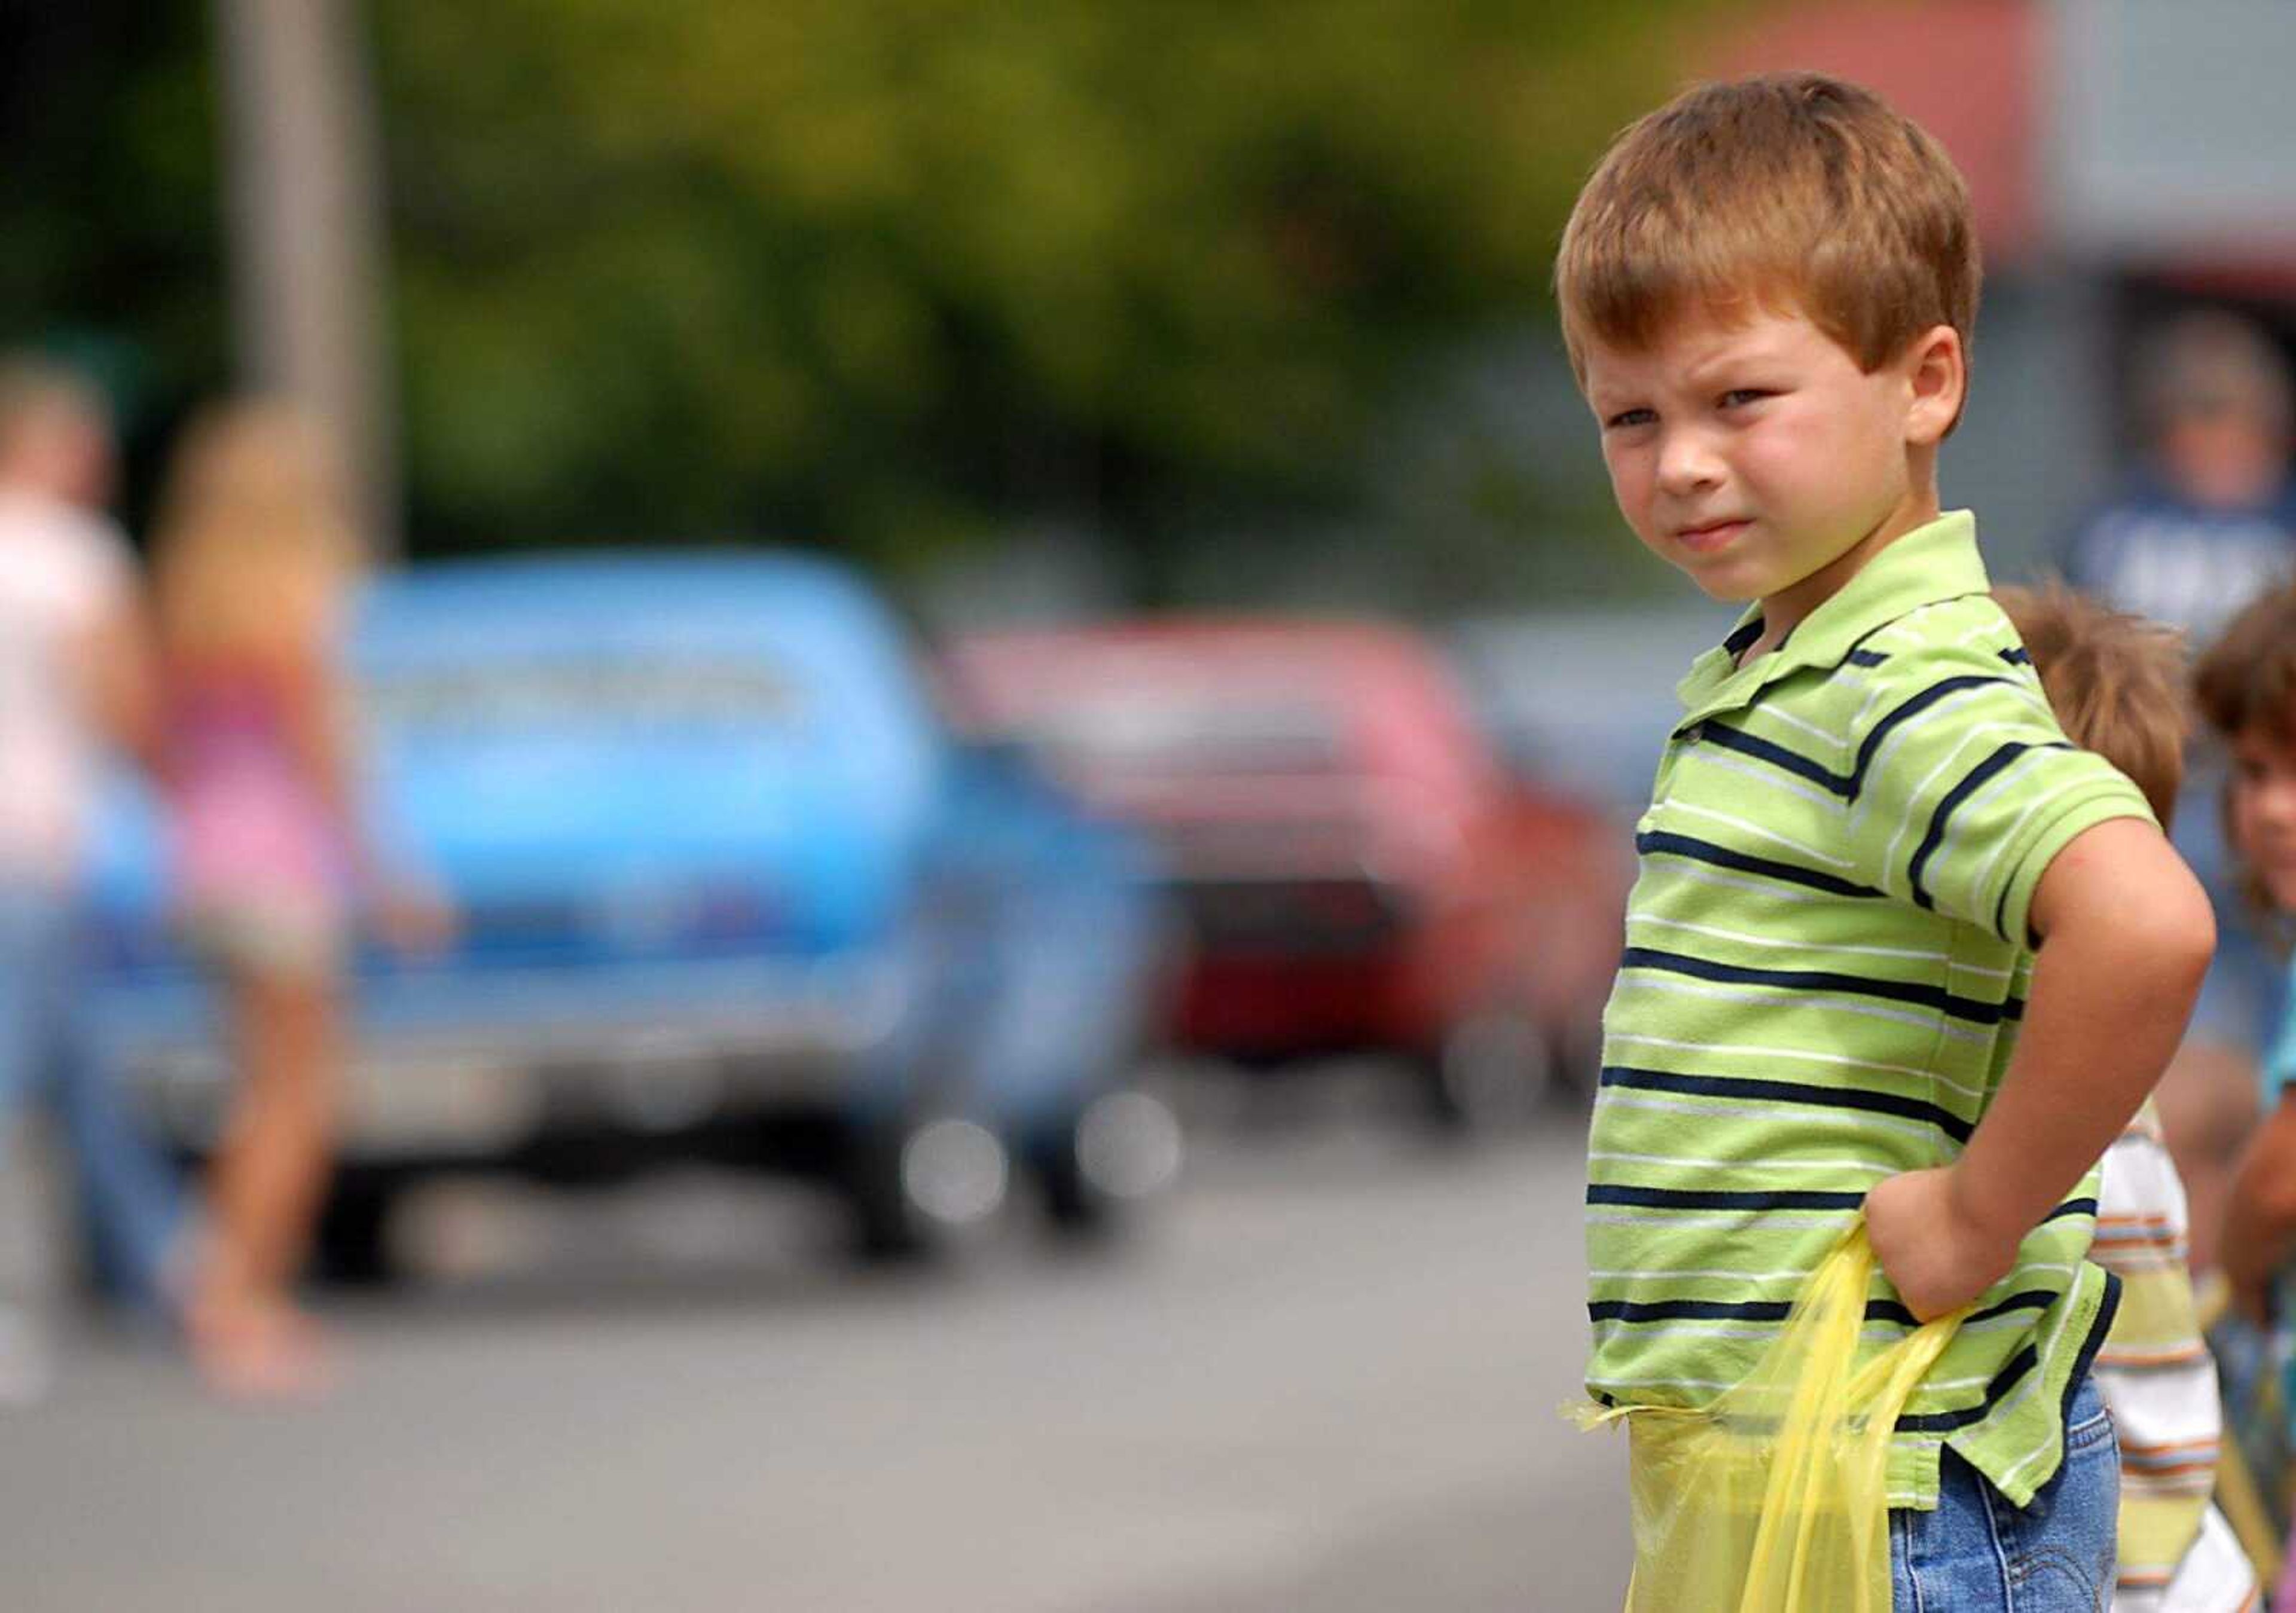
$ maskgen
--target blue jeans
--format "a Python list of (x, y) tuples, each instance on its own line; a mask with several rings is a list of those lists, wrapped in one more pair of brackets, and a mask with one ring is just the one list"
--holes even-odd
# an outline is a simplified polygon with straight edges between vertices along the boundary
[(1931, 1513), (1900, 1510), (1890, 1512), (1893, 1604), (1898, 1613), (2099, 1613), (2111, 1606), (2115, 1577), (2120, 1457), (2113, 1425), (2093, 1379), (2086, 1373), (2068, 1408), (2064, 1462), (2026, 1509), (2014, 1508), (1980, 1473), (1948, 1448), (1941, 1453), (1939, 1506)]
[(150, 1139), (135, 1126), (112, 1073), (99, 1059), (86, 1013), (78, 913), (63, 895), (0, 887), (0, 1125), (12, 1123), (27, 1100), (36, 1095), (52, 1105), (62, 1128), (100, 1275), (137, 1306), (163, 1313), (170, 1309), (163, 1281), (171, 1249), (184, 1227), (184, 1198), (179, 1183)]

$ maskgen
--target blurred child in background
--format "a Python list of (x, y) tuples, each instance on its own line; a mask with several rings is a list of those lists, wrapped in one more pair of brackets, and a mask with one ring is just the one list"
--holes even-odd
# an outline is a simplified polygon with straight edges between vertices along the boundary
[[(2296, 575), (2296, 482), (2291, 482), (2292, 428), (2296, 413), (2286, 363), (2270, 336), (2246, 319), (2223, 309), (2198, 309), (2176, 315), (2146, 334), (2135, 353), (2130, 382), (2142, 461), (2113, 499), (2089, 515), (2073, 534), (2062, 557), (2070, 580), (2114, 608), (2181, 628), (2196, 653), (2204, 651), (2243, 606)], [(2256, 1120), (2256, 1066), (2278, 1008), (2278, 970), (2253, 932), (2217, 809), (2224, 782), (2213, 749), (2202, 749), (2187, 780), (2175, 842), (2208, 888), (2218, 917), (2219, 947), (2185, 1041), (2157, 1092), (2161, 1117), (2194, 1204), (2194, 1266), (2203, 1271), (2215, 1264), (2214, 1240), (2233, 1164)]]
[(2070, 537), (2064, 556), (2070, 581), (2116, 609), (2177, 626), (2195, 647), (2207, 647), (2246, 604), (2296, 576), (2296, 485), (2291, 479), (2291, 436), (2296, 408), (2285, 361), (2269, 336), (2243, 317), (2221, 309), (2199, 309), (2179, 315), (2148, 332), (2136, 349), (2130, 379), (2142, 461), (2113, 498), (2086, 519)]
[[(2104, 1157), (2092, 1257), (2121, 1279), (2121, 1300), (2093, 1370), (2119, 1432), (2121, 1468), (2115, 1613), (2239, 1613), (2256, 1605), (2257, 1576), (2230, 1525), (2210, 1502), (2223, 1429), (2215, 1365), (2201, 1336), (2187, 1260), (2188, 1213), (2185, 1190), (2163, 1142), (2157, 1110), (2149, 1100)], [(2182, 651), (2175, 630), (2113, 610), (2060, 585), (2042, 590), (2002, 588), (1995, 595), (2021, 639), (2067, 738), (2112, 762), (2142, 790), (2166, 828), (2172, 824), (2181, 781), (2187, 716)], [(2020, 962), (2013, 991), (2021, 997), (2030, 990), (2030, 954)]]
[[(235, 1104), (212, 1166), (213, 1236), (189, 1316), (194, 1354), (214, 1384), (229, 1393), (268, 1397), (324, 1388), (329, 1365), (318, 1332), (291, 1296), (326, 1187), (341, 1038), (340, 1011), (351, 896), (379, 873), (362, 831), (338, 645), (361, 556), (333, 469), (307, 423), (278, 405), (246, 403), (219, 408), (195, 422), (178, 451), (166, 490), (152, 553), (163, 694), (163, 771), (176, 822), (181, 913), (188, 935), (226, 988), (241, 1070)], [(419, 907), (384, 905), (407, 929)]]
[[(111, 1071), (98, 1057), (82, 986), (81, 903), (86, 847), (102, 757), (148, 752), (151, 731), (148, 648), (135, 572), (125, 538), (102, 512), (112, 495), (114, 456), (109, 411), (102, 397), (74, 374), (35, 360), (0, 364), (0, 1123), (12, 1119), (22, 1098), (35, 1093), (53, 1102), (62, 1118), (100, 1273), (144, 1309), (172, 1318), (179, 1301), (188, 1226), (176, 1182), (152, 1144), (134, 1125)], [(0, 1306), (0, 1400), (32, 1397), (46, 1380), (47, 1356), (37, 1321), (26, 1309)]]
[[(2296, 913), (2296, 588), (2269, 593), (2241, 614), (2200, 663), (2194, 682), (2202, 716), (2232, 752), (2223, 816), (2255, 906), (2284, 938), (2288, 914)], [(2236, 1167), (2222, 1232), (2222, 1267), (2238, 1309), (2251, 1322), (2274, 1327), (2283, 1360), (2288, 1356), (2292, 1323), (2281, 1279), (2296, 1248), (2296, 1016), (2281, 1027), (2263, 1061), (2264, 1116)], [(2275, 1605), (2296, 1607), (2296, 1575), (2281, 1584)]]

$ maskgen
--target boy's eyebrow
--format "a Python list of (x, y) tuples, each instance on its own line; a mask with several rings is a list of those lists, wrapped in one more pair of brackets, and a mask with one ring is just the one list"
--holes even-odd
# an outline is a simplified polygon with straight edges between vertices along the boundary
[(1749, 333), (1734, 333), (1683, 367), (1683, 379), (1695, 386), (1716, 373), (1769, 362), (1774, 356), (1759, 336)]
[[(1775, 356), (1759, 332), (1734, 331), (1718, 334), (1714, 343), (1685, 364), (1670, 378), (1695, 391), (1710, 385), (1714, 375), (1771, 362)], [(1590, 379), (1587, 390), (1588, 400), (1598, 407), (1621, 398), (1631, 398), (1646, 389), (1640, 383), (1601, 385)]]

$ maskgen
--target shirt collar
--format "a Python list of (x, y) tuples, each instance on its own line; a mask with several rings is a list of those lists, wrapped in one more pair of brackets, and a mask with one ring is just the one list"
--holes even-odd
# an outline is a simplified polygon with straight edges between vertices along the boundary
[(1988, 591), (1990, 584), (1977, 546), (1974, 516), (1965, 510), (1945, 512), (1890, 543), (1835, 593), (1809, 613), (1773, 651), (1742, 667), (1733, 666), (1734, 656), (1759, 634), (1762, 618), (1759, 602), (1747, 609), (1724, 643), (1701, 654), (1677, 688), (1688, 720), (1749, 704), (1767, 684), (1800, 667), (1837, 666), (1859, 642), (1920, 607)]

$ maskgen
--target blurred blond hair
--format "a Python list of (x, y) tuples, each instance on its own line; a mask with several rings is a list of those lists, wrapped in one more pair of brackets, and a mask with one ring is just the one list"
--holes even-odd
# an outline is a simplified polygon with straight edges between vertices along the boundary
[(2192, 725), (2183, 637), (2175, 628), (2117, 610), (2054, 579), (2038, 587), (2000, 587), (1994, 595), (2022, 641), (2061, 726), (2070, 741), (2102, 757), (2136, 784), (2164, 828), (2171, 823), (2184, 772), (2184, 746)]
[(358, 567), (361, 548), (348, 520), (340, 479), (318, 435), (305, 419), (285, 405), (259, 399), (213, 406), (189, 427), (171, 464), (152, 544), (157, 625), (162, 647), (175, 659), (274, 659), (324, 651), (338, 630), (344, 595)]

